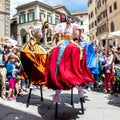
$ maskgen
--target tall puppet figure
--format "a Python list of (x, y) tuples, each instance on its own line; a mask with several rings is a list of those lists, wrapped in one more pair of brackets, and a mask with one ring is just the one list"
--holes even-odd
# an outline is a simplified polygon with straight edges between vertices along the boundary
[(46, 55), (47, 54), (43, 47), (37, 44), (43, 36), (42, 33), (41, 27), (39, 26), (34, 26), (33, 28), (28, 31), (30, 37), (30, 41), (24, 45), (21, 51), (21, 58), (23, 67), (27, 75), (31, 82), (31, 84), (35, 85), (39, 85), (44, 84), (44, 75), (45, 71)]
[(79, 25), (75, 23), (71, 23), (71, 22), (70, 18), (66, 17), (63, 13), (61, 16), (61, 21), (66, 21), (57, 25), (55, 29), (55, 34), (53, 37), (53, 41), (59, 34), (61, 37), (61, 39), (56, 47), (53, 48), (47, 59), (46, 68), (45, 78), (46, 82), (46, 86), (48, 86), (48, 88), (51, 88), (55, 90), (68, 90), (76, 86), (84, 86), (88, 83), (90, 82), (94, 82), (94, 80), (87, 66), (86, 61), (86, 55), (85, 50), (74, 42), (73, 39), (76, 38), (79, 40), (80, 40), (81, 34), (81, 30)]

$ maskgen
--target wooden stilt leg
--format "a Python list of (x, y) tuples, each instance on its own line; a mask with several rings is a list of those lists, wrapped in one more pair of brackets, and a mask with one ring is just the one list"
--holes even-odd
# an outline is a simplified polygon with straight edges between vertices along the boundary
[(40, 86), (40, 91), (41, 97), (41, 101), (43, 101), (43, 95), (42, 90), (42, 86)]
[(56, 101), (55, 108), (55, 118), (58, 118), (58, 103)]
[(83, 102), (83, 98), (80, 98), (81, 107), (82, 113), (83, 115), (84, 113), (84, 109)]
[(71, 90), (71, 105), (73, 105), (73, 87)]
[(30, 106), (29, 105), (31, 95), (32, 89), (31, 87), (28, 95), (28, 97), (26, 107)]

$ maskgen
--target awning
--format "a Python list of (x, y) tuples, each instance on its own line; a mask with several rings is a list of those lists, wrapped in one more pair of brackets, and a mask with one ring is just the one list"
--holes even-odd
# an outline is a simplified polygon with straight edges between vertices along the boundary
[(120, 31), (114, 31), (116, 32), (111, 32), (102, 36), (101, 39), (102, 40), (107, 39), (111, 39), (120, 38)]
[(111, 35), (115, 37), (120, 37), (120, 31), (116, 31), (114, 32), (110, 32), (109, 35)]

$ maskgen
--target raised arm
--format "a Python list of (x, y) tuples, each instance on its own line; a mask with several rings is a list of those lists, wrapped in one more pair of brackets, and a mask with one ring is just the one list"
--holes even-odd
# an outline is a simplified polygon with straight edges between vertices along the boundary
[(33, 46), (36, 42), (36, 38), (34, 37), (32, 32), (34, 32), (33, 29), (29, 29), (28, 32), (30, 38), (29, 42), (31, 46), (32, 45)]
[(48, 43), (53, 43), (56, 39), (59, 34), (60, 33), (55, 33), (51, 41), (47, 42)]

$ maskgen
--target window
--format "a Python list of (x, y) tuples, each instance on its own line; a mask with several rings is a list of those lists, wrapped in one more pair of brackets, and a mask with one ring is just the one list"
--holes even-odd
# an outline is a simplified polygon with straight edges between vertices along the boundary
[(104, 4), (104, 0), (102, 0), (103, 5)]
[(83, 21), (80, 21), (80, 24), (83, 25)]
[(109, 12), (112, 13), (112, 6), (109, 7)]
[(95, 8), (95, 14), (97, 14), (97, 8)]
[(43, 18), (45, 18), (45, 14), (42, 12), (40, 12), (40, 20)]
[(115, 28), (114, 26), (114, 22), (111, 22), (111, 32), (113, 32)]
[(117, 2), (114, 2), (114, 10), (118, 9), (117, 8)]
[(19, 17), (19, 23), (23, 23), (27, 20), (25, 20), (26, 15), (25, 14), (21, 14)]
[(106, 10), (104, 11), (103, 12), (103, 18), (107, 17), (107, 10)]
[(89, 16), (89, 21), (90, 19), (90, 14)]
[(55, 24), (56, 24), (60, 23), (60, 19), (56, 17), (55, 20)]
[(92, 28), (94, 28), (94, 22), (92, 22)]
[(91, 19), (94, 15), (93, 10), (91, 13)]
[(97, 5), (98, 10), (101, 6), (101, 0), (98, 0)]
[(28, 13), (28, 21), (33, 21), (34, 19), (34, 11), (32, 11)]
[(52, 16), (51, 15), (47, 15), (47, 19), (48, 23), (52, 24)]
[(97, 20), (95, 20), (95, 27), (97, 24)]
[(89, 0), (88, 2), (88, 8), (89, 6)]

